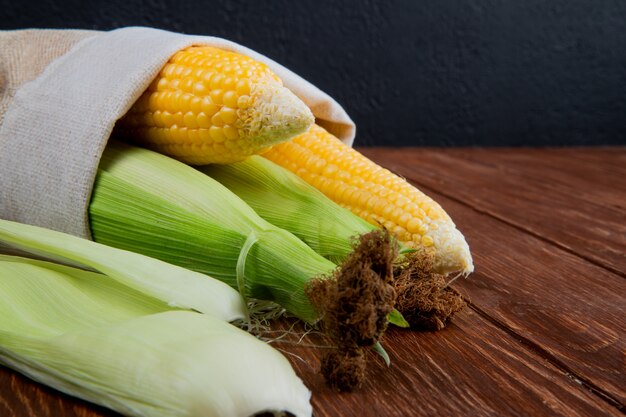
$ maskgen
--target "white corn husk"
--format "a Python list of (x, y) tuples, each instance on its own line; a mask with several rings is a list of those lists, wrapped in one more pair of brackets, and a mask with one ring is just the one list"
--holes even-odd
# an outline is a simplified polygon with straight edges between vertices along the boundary
[(207, 276), (142, 255), (110, 247), (70, 235), (42, 228), (0, 219), (0, 243), (12, 245), (27, 252), (64, 262), (94, 269), (127, 286), (165, 302), (170, 306), (190, 309), (213, 315), (223, 320), (230, 321), (247, 317), (246, 306), (241, 296), (226, 284)]
[(67, 393), (104, 406), (129, 416), (176, 417), (240, 416), (245, 417), (261, 412), (288, 412), (296, 416), (310, 416), (309, 392), (280, 353), (249, 334), (215, 317), (187, 311), (175, 311), (161, 301), (146, 296), (100, 274), (45, 262), (10, 256), (0, 256), (0, 361), (38, 381)]

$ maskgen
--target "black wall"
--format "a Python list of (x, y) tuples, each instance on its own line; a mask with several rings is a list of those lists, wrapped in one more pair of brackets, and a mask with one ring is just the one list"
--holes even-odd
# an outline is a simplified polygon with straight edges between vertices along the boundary
[(387, 145), (557, 145), (626, 143), (626, 0), (469, 0), (305, 1), (287, 0), (265, 1), (156, 0), (136, 1), (108, 0), (86, 1), (0, 0), (0, 29), (36, 27), (109, 29), (129, 25), (147, 25), (186, 33), (222, 36), (240, 42), (284, 64), (336, 98), (358, 124), (358, 144)]

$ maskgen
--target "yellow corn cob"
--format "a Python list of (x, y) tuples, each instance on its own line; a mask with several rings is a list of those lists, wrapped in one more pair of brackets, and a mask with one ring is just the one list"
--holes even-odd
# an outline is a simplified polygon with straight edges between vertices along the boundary
[(313, 125), (310, 130), (288, 142), (282, 143), (271, 148), (263, 156), (293, 172), (321, 191), (334, 201), (373, 224), (383, 226), (396, 235), (399, 240), (411, 247), (418, 248), (425, 248), (435, 252), (435, 269), (441, 273), (449, 273), (459, 271), (467, 274), (473, 271), (473, 264), (469, 248), (463, 236), (441, 206), (403, 179), (376, 164), (355, 150), (343, 144), (340, 140), (317, 125)]
[(307, 106), (282, 84), (281, 80), (264, 64), (237, 53), (225, 51), (211, 47), (190, 47), (176, 53), (165, 66), (149, 88), (134, 105), (128, 113), (118, 124), (118, 131), (122, 136), (190, 164), (229, 163), (245, 159), (248, 155), (257, 154), (271, 145), (287, 140), (307, 130), (315, 119)]

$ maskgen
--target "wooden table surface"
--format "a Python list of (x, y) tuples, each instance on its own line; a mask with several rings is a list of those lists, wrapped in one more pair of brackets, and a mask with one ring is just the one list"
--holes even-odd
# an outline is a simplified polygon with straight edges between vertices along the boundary
[[(391, 329), (383, 340), (393, 364), (388, 369), (373, 354), (368, 369), (368, 380), (359, 392), (341, 395), (327, 389), (318, 373), (320, 350), (283, 343), (274, 345), (285, 352), (313, 394), (312, 401), (316, 416), (616, 416), (625, 414), (626, 388), (626, 148), (506, 149), (405, 149), (369, 148), (360, 150), (375, 161), (403, 176), (443, 205), (465, 235), (473, 252), (476, 270), (468, 279), (459, 279), (453, 285), (470, 304), (444, 331), (432, 333)], [(111, 412), (70, 397), (33, 382), (5, 368), (0, 368), (0, 416), (22, 417), (117, 416)]]

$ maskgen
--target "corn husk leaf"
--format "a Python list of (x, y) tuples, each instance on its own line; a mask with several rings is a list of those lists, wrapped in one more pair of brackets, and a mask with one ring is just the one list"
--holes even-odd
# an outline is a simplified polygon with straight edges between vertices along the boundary
[(0, 256), (0, 361), (36, 380), (67, 393), (110, 408), (129, 416), (179, 417), (234, 416), (246, 417), (264, 411), (287, 411), (297, 416), (311, 416), (310, 394), (282, 355), (254, 337), (218, 318), (188, 311), (175, 311), (161, 301), (146, 296), (100, 274), (18, 257)]
[(352, 238), (376, 229), (376, 227), (337, 204), (296, 175), (262, 156), (252, 156), (244, 161), (226, 165), (209, 165), (196, 168), (224, 185), (248, 204), (264, 219), (274, 225), (290, 231), (305, 242), (319, 254), (336, 263), (342, 262), (352, 250)]
[[(320, 256), (294, 235), (263, 220), (244, 202), (216, 181), (184, 164), (154, 152), (125, 145), (111, 143), (105, 151), (99, 169), (90, 206), (90, 223), (94, 240), (109, 245), (141, 253), (210, 275), (237, 289), (243, 289), (245, 297), (274, 301), (304, 320), (315, 321), (318, 315), (304, 292), (306, 284), (313, 278), (332, 273), (336, 265)], [(255, 242), (242, 252), (252, 234)]]
[(223, 283), (201, 274), (141, 255), (103, 245), (73, 236), (39, 227), (4, 220), (0, 220), (0, 241), (33, 254), (94, 269), (126, 286), (165, 302), (170, 306), (196, 310), (229, 321), (245, 318), (247, 314), (246, 306), (240, 295)]
[(402, 328), (408, 328), (411, 326), (408, 322), (403, 316), (401, 312), (394, 308), (391, 313), (389, 313), (388, 317), (389, 323)]

